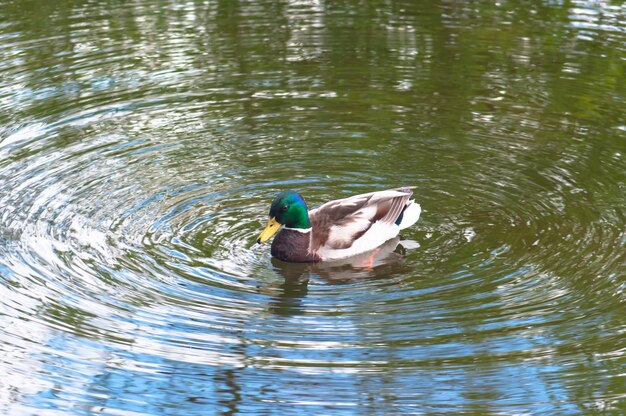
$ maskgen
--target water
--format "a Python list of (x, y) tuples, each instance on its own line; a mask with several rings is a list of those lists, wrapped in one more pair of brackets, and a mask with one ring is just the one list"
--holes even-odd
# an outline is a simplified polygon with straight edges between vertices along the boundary
[[(626, 8), (619, 2), (373, 2), (165, 1), (101, 2), (0, 0), (0, 412), (7, 414), (192, 414), (622, 414), (626, 409), (626, 295), (626, 81)], [(387, 254), (369, 266), (358, 259), (338, 265), (291, 265), (270, 259), (269, 246), (254, 245), (274, 195), (284, 189), (299, 189), (313, 206), (334, 198), (411, 184), (424, 211), (417, 225), (401, 233), (407, 247)]]

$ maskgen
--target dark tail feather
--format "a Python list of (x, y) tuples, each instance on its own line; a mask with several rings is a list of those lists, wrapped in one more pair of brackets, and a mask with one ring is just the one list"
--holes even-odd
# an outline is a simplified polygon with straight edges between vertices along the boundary
[(395, 222), (395, 224), (399, 226), (401, 223), (403, 219), (404, 213), (408, 205), (405, 205), (400, 214)]

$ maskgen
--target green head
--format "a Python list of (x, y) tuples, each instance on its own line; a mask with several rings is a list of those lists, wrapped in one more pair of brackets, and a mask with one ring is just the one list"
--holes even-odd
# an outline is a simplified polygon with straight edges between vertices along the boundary
[(307, 206), (303, 197), (299, 194), (293, 191), (286, 191), (279, 194), (273, 201), (269, 213), (270, 218), (275, 218), (277, 222), (290, 228), (298, 228), (303, 229), (310, 228), (310, 225)]
[(286, 191), (281, 193), (274, 199), (270, 208), (269, 215), (270, 219), (266, 227), (259, 237), (258, 242), (265, 242), (277, 232), (281, 225), (291, 228), (306, 229), (311, 227), (308, 214), (308, 209), (305, 201), (303, 197), (294, 191)]

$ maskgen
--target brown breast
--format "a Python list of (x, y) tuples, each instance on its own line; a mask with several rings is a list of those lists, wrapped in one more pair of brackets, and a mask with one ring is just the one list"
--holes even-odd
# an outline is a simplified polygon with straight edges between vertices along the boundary
[(321, 260), (319, 256), (308, 252), (311, 232), (305, 233), (283, 228), (276, 236), (272, 242), (271, 251), (271, 255), (281, 260), (289, 262), (317, 262)]

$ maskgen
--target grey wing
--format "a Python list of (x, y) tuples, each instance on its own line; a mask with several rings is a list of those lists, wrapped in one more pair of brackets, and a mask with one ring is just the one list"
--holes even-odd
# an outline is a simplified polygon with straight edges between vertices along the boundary
[(359, 195), (340, 200), (331, 201), (310, 212), (310, 219), (313, 231), (311, 249), (316, 250), (323, 246), (338, 249), (350, 247), (354, 241), (364, 234), (375, 222), (380, 221), (391, 225), (398, 219), (412, 194), (411, 188), (399, 188), (392, 190), (382, 191)]

